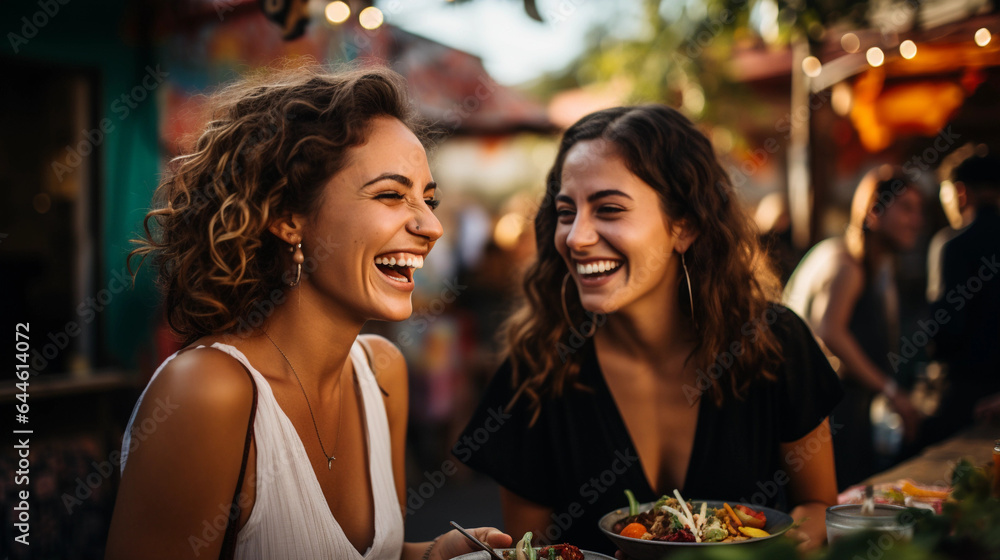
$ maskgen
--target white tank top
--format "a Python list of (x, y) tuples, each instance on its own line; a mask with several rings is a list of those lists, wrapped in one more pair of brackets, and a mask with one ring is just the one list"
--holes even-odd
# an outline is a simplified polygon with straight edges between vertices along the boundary
[[(258, 402), (254, 425), (254, 439), (256, 446), (256, 498), (249, 519), (237, 535), (236, 558), (242, 560), (285, 559), (289, 560), (346, 559), (400, 559), (404, 537), (403, 521), (394, 483), (388, 420), (381, 394), (362, 347), (355, 341), (350, 354), (362, 395), (369, 453), (370, 477), (374, 503), (375, 533), (373, 543), (364, 555), (358, 554), (330, 510), (300, 438), (290, 420), (279, 406), (265, 377), (256, 370), (242, 353), (230, 345), (215, 342), (212, 346), (234, 357), (250, 371), (258, 387)], [(121, 469), (123, 474), (129, 453), (130, 437), (125, 437), (122, 444)], [(135, 406), (125, 431), (125, 435), (132, 434), (132, 426), (146, 389)], [(150, 384), (167, 363), (175, 357), (176, 353), (164, 361), (150, 379)], [(224, 526), (217, 538), (223, 538)]]

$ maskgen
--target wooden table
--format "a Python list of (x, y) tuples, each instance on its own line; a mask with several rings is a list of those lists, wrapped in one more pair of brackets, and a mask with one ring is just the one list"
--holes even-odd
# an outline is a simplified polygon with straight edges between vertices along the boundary
[(895, 482), (901, 479), (911, 479), (919, 484), (950, 486), (952, 470), (959, 460), (964, 458), (970, 460), (974, 465), (979, 466), (992, 463), (992, 451), (996, 440), (1000, 438), (1000, 425), (995, 424), (989, 425), (984, 424), (967, 429), (948, 439), (924, 449), (920, 454), (866, 480), (861, 484), (874, 484)]

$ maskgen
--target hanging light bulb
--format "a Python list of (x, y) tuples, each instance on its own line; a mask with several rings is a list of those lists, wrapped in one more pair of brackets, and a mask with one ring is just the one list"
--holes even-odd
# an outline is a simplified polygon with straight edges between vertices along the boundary
[(905, 40), (900, 44), (899, 48), (901, 56), (907, 60), (912, 59), (916, 56), (917, 52), (917, 47), (915, 43), (911, 40)]
[(853, 53), (857, 52), (860, 48), (860, 40), (856, 34), (852, 33), (847, 33), (841, 37), (841, 42), (842, 48), (849, 53)]
[(802, 70), (809, 78), (816, 78), (822, 73), (822, 65), (819, 59), (814, 56), (809, 56), (802, 60)]
[(976, 31), (974, 38), (977, 45), (981, 47), (986, 47), (991, 41), (991, 33), (987, 28), (981, 28)]
[(350, 17), (351, 11), (349, 6), (346, 2), (340, 1), (335, 1), (328, 4), (325, 9), (325, 15), (328, 21), (332, 24), (340, 24), (346, 21)]
[(374, 30), (381, 26), (384, 22), (384, 15), (378, 8), (371, 6), (373, 7), (368, 7), (361, 11), (359, 15), (359, 22), (362, 27), (369, 30)]
[(869, 64), (873, 67), (877, 67), (881, 66), (884, 62), (885, 58), (883, 51), (878, 47), (873, 47), (868, 50), (866, 54), (866, 58)]

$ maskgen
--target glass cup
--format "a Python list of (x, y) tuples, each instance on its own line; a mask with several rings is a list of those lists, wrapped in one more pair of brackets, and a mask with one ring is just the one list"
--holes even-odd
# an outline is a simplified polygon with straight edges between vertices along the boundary
[(906, 515), (900, 521), (900, 514), (907, 511), (906, 507), (884, 504), (875, 504), (872, 514), (862, 514), (862, 504), (844, 504), (829, 507), (826, 511), (826, 519), (827, 537), (830, 544), (842, 537), (854, 533), (864, 531), (872, 531), (889, 536), (893, 540), (911, 540), (913, 533), (913, 518), (907, 520)]

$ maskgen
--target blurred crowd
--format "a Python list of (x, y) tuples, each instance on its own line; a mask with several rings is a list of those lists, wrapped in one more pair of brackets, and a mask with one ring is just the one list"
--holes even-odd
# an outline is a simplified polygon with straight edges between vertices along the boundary
[[(936, 210), (931, 200), (921, 192), (916, 176), (889, 165), (870, 170), (859, 183), (853, 198), (849, 222), (843, 235), (821, 241), (811, 248), (789, 275), (784, 302), (807, 320), (835, 363), (847, 395), (832, 415), (838, 480), (841, 490), (977, 421), (996, 414), (1000, 398), (1000, 282), (992, 281), (998, 271), (997, 255), (1000, 248), (1000, 161), (983, 146), (966, 145), (945, 158), (939, 170), (939, 199), (949, 224), (935, 234), (927, 230), (925, 216)], [(926, 298), (902, 297), (898, 274), (902, 256), (915, 251), (926, 254)], [(789, 250), (781, 247), (780, 232), (765, 233), (776, 239), (778, 266)]]

